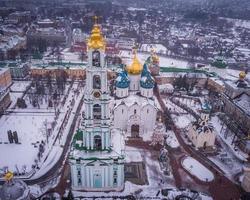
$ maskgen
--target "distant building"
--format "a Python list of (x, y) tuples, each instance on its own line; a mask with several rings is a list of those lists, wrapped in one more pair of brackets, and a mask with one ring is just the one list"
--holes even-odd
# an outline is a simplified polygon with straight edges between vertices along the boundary
[(9, 66), (10, 71), (12, 78), (16, 79), (20, 78), (24, 78), (28, 75), (30, 71), (30, 67), (28, 63), (18, 63), (14, 66)]
[(67, 40), (67, 35), (65, 29), (57, 29), (52, 27), (46, 28), (38, 28), (32, 27), (28, 33), (27, 34), (27, 43), (30, 45), (32, 45), (32, 43), (46, 42), (46, 45), (50, 46), (57, 45), (62, 45), (66, 44)]
[(16, 23), (27, 23), (31, 22), (31, 13), (30, 11), (26, 11), (20, 12), (21, 11), (18, 11), (11, 13), (8, 17), (9, 20), (14, 20), (18, 22)]
[(51, 20), (49, 19), (44, 19), (37, 22), (37, 23), (40, 28), (44, 28), (55, 27), (55, 23)]
[(6, 60), (10, 59), (15, 60), (20, 51), (21, 50), (25, 48), (26, 48), (26, 39), (25, 37), (21, 37), (17, 35), (13, 35), (15, 36), (6, 36), (0, 37), (0, 60)]
[(120, 37), (117, 41), (118, 48), (122, 50), (132, 50), (135, 45), (135, 39), (131, 38), (127, 38), (123, 37), (121, 39)]
[(245, 140), (242, 138), (246, 138), (248, 136), (250, 128), (250, 87), (249, 83), (245, 80), (246, 74), (245, 72), (241, 72), (239, 75), (239, 79), (235, 82), (229, 81), (225, 82), (225, 91), (222, 95), (221, 98), (224, 104), (223, 110), (226, 114), (228, 116), (232, 119), (236, 121), (235, 122), (240, 129), (241, 130), (236, 130), (235, 134), (240, 138), (238, 138), (240, 142), (238, 146), (246, 153), (250, 153), (250, 145), (249, 140)]
[(66, 64), (58, 63), (57, 65), (51, 64), (50, 66), (50, 64), (42, 66), (32, 66), (30, 71), (31, 77), (34, 77), (38, 75), (41, 76), (46, 77), (49, 73), (54, 79), (58, 73), (65, 72), (67, 76), (67, 78), (71, 79), (74, 78), (78, 79), (82, 79), (84, 78), (86, 74), (85, 67), (84, 67), (79, 64), (80, 65), (73, 64), (75, 65)]

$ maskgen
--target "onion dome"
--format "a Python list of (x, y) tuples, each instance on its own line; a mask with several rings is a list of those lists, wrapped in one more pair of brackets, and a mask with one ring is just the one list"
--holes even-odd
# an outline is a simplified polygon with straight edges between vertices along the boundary
[(239, 78), (236, 82), (236, 86), (239, 88), (244, 88), (248, 87), (248, 85), (246, 81), (245, 82), (246, 74), (244, 71), (241, 71), (239, 74)]
[(141, 77), (140, 84), (142, 88), (150, 89), (154, 87), (155, 83), (155, 82), (149, 71), (144, 69), (143, 72), (142, 76)]
[(30, 191), (26, 184), (21, 180), (15, 179), (13, 179), (13, 173), (9, 172), (7, 172), (4, 178), (6, 182), (4, 184), (0, 190), (0, 199), (7, 200), (26, 200), (30, 199), (29, 196)]
[(206, 113), (210, 113), (212, 109), (212, 106), (207, 102), (204, 103), (204, 105), (203, 103), (201, 107), (203, 112)]
[(92, 29), (91, 34), (87, 41), (87, 45), (89, 49), (101, 49), (105, 50), (106, 44), (106, 42), (102, 35), (101, 29), (99, 25), (96, 23), (95, 23)]
[(119, 73), (118, 78), (117, 76), (115, 84), (117, 88), (128, 88), (130, 83), (130, 81), (127, 75), (126, 71), (121, 71), (123, 72)]
[(126, 68), (126, 69), (129, 74), (136, 75), (140, 74), (142, 71), (143, 67), (139, 60), (138, 59), (136, 53), (135, 54), (135, 55), (133, 59), (132, 64)]
[(244, 80), (246, 76), (246, 73), (243, 71), (242, 70), (239, 74), (239, 78), (242, 80)]
[(159, 58), (156, 53), (155, 49), (152, 48), (151, 51), (151, 60), (153, 63), (154, 64), (158, 64), (159, 62)]

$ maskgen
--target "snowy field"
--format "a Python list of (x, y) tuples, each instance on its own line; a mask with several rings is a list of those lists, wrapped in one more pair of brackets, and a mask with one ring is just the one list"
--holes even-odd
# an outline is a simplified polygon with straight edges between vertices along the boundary
[[(0, 169), (3, 170), (6, 166), (10, 170), (14, 172), (18, 171), (23, 173), (24, 171), (28, 172), (32, 170), (32, 165), (36, 163), (34, 162), (37, 157), (39, 142), (40, 144), (41, 140), (45, 141), (46, 138), (44, 132), (44, 123), (47, 119), (47, 122), (52, 122), (54, 117), (53, 113), (38, 114), (34, 113), (13, 113), (15, 114), (5, 115), (0, 118), (0, 125), (1, 129), (0, 134), (0, 142), (3, 144), (0, 144)], [(8, 130), (17, 131), (18, 136), (20, 144), (9, 144), (7, 133)]]
[[(66, 141), (66, 137), (69, 131), (70, 126), (73, 120), (76, 109), (80, 101), (82, 95), (75, 95), (76, 90), (82, 94), (84, 88), (78, 88), (79, 84), (73, 84), (65, 103), (64, 106), (60, 104), (57, 108), (60, 110), (54, 128), (53, 128), (51, 123), (55, 120), (55, 113), (54, 109), (48, 109), (47, 104), (49, 103), (43, 102), (40, 109), (33, 107), (27, 99), (26, 100), (28, 107), (25, 109), (14, 109), (9, 115), (5, 115), (0, 118), (0, 125), (1, 129), (0, 136), (0, 174), (4, 172), (7, 168), (11, 171), (19, 173), (26, 176), (33, 175), (32, 165), (36, 164), (40, 169), (36, 169), (35, 172), (40, 171), (35, 175), (38, 177), (47, 172), (59, 158), (63, 149), (60, 145)], [(17, 131), (20, 144), (9, 144), (7, 133), (8, 130)], [(35, 162), (38, 158), (39, 146), (42, 140), (46, 143), (44, 153), (40, 160)], [(52, 129), (48, 135), (48, 144), (47, 139), (48, 128)], [(71, 105), (70, 109), (67, 108)]]
[(187, 128), (192, 121), (196, 121), (195, 120), (191, 115), (182, 115), (178, 116), (174, 115), (171, 115), (174, 121), (174, 122), (177, 127), (182, 129)]
[(241, 149), (236, 148), (232, 145), (232, 141), (234, 136), (235, 135), (228, 130), (228, 135), (226, 139), (224, 136), (224, 129), (221, 133), (222, 125), (222, 123), (218, 116), (216, 116), (211, 118), (211, 121), (215, 129), (215, 132), (221, 139), (229, 148), (229, 149), (238, 159), (242, 161), (246, 161), (248, 157), (249, 156), (240, 150)]
[(22, 97), (23, 93), (24, 93), (31, 83), (31, 81), (14, 81), (11, 87), (10, 86), (10, 90), (11, 106), (10, 104), (9, 108), (13, 108), (14, 107), (16, 103), (18, 98)]
[[(167, 57), (159, 56), (159, 63), (160, 67), (171, 67), (184, 68), (188, 68), (188, 62), (186, 61), (175, 59)], [(133, 55), (131, 51), (121, 51), (119, 57), (120, 55), (125, 64), (130, 65), (133, 57)], [(142, 65), (150, 55), (150, 53), (138, 53), (138, 58), (141, 63)]]
[(31, 81), (14, 81), (11, 87), (10, 88), (11, 91), (16, 92), (24, 92), (31, 83)]
[(186, 157), (182, 162), (182, 166), (191, 174), (198, 178), (199, 180), (207, 182), (207, 181), (211, 181), (215, 178), (214, 177), (213, 173), (204, 166), (199, 162), (191, 157)]
[(180, 145), (176, 137), (174, 132), (172, 131), (167, 131), (166, 134), (167, 138), (166, 140), (166, 144), (172, 148), (178, 148)]

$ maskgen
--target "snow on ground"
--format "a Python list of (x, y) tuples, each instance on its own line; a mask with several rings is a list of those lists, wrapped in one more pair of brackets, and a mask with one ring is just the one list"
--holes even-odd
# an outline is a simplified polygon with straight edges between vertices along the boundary
[[(72, 98), (68, 98), (66, 104), (65, 102), (65, 106), (60, 111), (65, 114), (68, 109), (69, 104), (71, 103), (72, 99), (75, 99), (75, 103), (72, 107), (72, 109), (68, 117), (68, 121), (64, 125), (63, 130), (57, 139), (58, 140), (49, 140), (51, 141), (50, 146), (51, 147), (47, 149), (48, 153), (47, 152), (48, 157), (43, 163), (41, 166), (39, 171), (35, 174), (33, 178), (37, 178), (44, 174), (59, 160), (60, 156), (64, 149), (60, 146), (65, 144), (69, 131), (75, 115), (75, 113), (82, 97), (82, 95), (84, 88), (78, 88), (78, 92), (79, 90), (81, 92), (79, 96), (74, 96), (73, 94), (76, 89), (77, 91), (78, 84), (73, 84), (73, 86), (70, 91), (69, 97), (73, 97)], [(57, 134), (59, 129), (54, 129), (58, 131), (53, 131)], [(62, 115), (63, 118), (66, 115)], [(55, 144), (52, 143), (55, 141)]]
[(157, 109), (161, 110), (161, 107), (158, 101), (157, 97), (154, 96), (153, 98), (154, 98), (155, 105)]
[(175, 125), (179, 128), (184, 128), (188, 127), (188, 125), (195, 119), (190, 115), (182, 115), (178, 116), (174, 115), (171, 115), (174, 121)]
[(211, 118), (211, 121), (215, 129), (215, 133), (222, 139), (225, 144), (227, 144), (227, 145), (231, 151), (238, 159), (243, 161), (247, 161), (248, 155), (241, 151), (240, 149), (236, 148), (232, 145), (231, 146), (232, 142), (234, 136), (235, 135), (228, 130), (228, 135), (226, 139), (224, 136), (224, 131), (221, 132), (222, 127), (222, 123), (218, 116), (216, 116)]
[(63, 61), (74, 63), (80, 63), (83, 61), (79, 58), (81, 57), (80, 54), (74, 52), (70, 52), (69, 48), (64, 49), (61, 53), (62, 53), (62, 57)]
[(153, 49), (154, 49), (156, 53), (166, 54), (167, 50), (167, 49), (164, 45), (160, 44), (142, 44), (140, 49), (141, 51), (145, 51), (150, 53), (153, 47)]
[[(3, 142), (0, 145), (0, 169), (6, 167), (13, 172), (19, 170), (21, 173), (23, 167), (26, 166), (26, 172), (31, 171), (34, 161), (37, 157), (38, 149), (39, 144), (35, 144), (42, 141), (40, 140), (45, 140), (45, 134), (43, 134), (44, 125), (43, 124), (45, 120), (52, 122), (54, 118), (54, 114), (50, 113), (45, 113), (41, 114), (35, 113), (14, 113), (9, 115), (5, 115), (0, 118), (0, 125), (1, 129), (0, 134), (0, 142)], [(9, 144), (7, 133), (8, 130), (17, 131), (18, 137), (21, 144)]]
[[(29, 109), (18, 109), (12, 110), (16, 113), (10, 113), (9, 115), (5, 115), (0, 118), (0, 125), (1, 129), (0, 134), (0, 142), (3, 142), (0, 145), (0, 169), (2, 169), (7, 165), (11, 171), (16, 171), (18, 166), (19, 171), (23, 173), (22, 167), (23, 169), (25, 165), (27, 174), (31, 169), (31, 166), (37, 158), (39, 142), (42, 140), (45, 141), (46, 139), (46, 129), (45, 120), (49, 124), (54, 121), (55, 114), (51, 110), (43, 109), (39, 109), (30, 107)], [(55, 127), (51, 133), (49, 137), (48, 144), (45, 145), (45, 149), (43, 156), (38, 164), (40, 170), (37, 176), (47, 172), (52, 165), (57, 161), (63, 149), (59, 146), (66, 141), (66, 137), (69, 131), (70, 126), (74, 117), (74, 114), (79, 103), (82, 95), (75, 96), (74, 93), (76, 90), (83, 92), (83, 88), (79, 89), (77, 84), (73, 84), (68, 97), (64, 106), (60, 105), (58, 108), (60, 111)], [(9, 144), (4, 142), (8, 142), (7, 134), (7, 130), (17, 131), (21, 144)], [(65, 117), (67, 112), (68, 114), (68, 123), (64, 124), (63, 130), (60, 134), (59, 133), (60, 128)], [(69, 105), (71, 105), (74, 98), (76, 103), (75, 102), (71, 112), (68, 113), (68, 109)], [(58, 133), (59, 137), (57, 137)]]
[(167, 137), (166, 142), (167, 145), (173, 148), (176, 148), (180, 146), (180, 145), (176, 137), (174, 132), (172, 131), (167, 131), (166, 133)]
[(172, 102), (171, 102), (167, 97), (164, 101), (166, 107), (172, 112), (182, 113), (186, 113), (186, 111), (177, 105)]
[(31, 84), (31, 81), (14, 81), (11, 87), (10, 88), (11, 91), (18, 92), (22, 92), (26, 91), (27, 87)]
[(9, 108), (13, 108), (15, 105), (18, 98), (22, 97), (23, 93), (25, 92), (27, 88), (31, 83), (31, 81), (14, 81), (11, 87), (10, 86), (10, 90), (11, 106), (10, 104)]
[(135, 162), (140, 162), (142, 161), (142, 157), (140, 152), (138, 151), (139, 150), (133, 147), (127, 146), (125, 148), (125, 157), (126, 163)]
[(204, 166), (199, 162), (193, 158), (191, 157), (185, 157), (182, 162), (182, 166), (191, 174), (198, 178), (199, 180), (204, 181), (211, 181), (215, 178), (214, 177), (213, 173)]
[(242, 172), (242, 163), (239, 162), (239, 160), (235, 159), (236, 158), (229, 153), (231, 152), (225, 151), (225, 153), (223, 148), (223, 154), (222, 152), (219, 156), (207, 157), (220, 168), (231, 181), (235, 182), (234, 175), (235, 175), (240, 172)]
[[(168, 57), (163, 56), (159, 56), (159, 63), (160, 67), (168, 67), (185, 68), (189, 68), (188, 66), (188, 62), (183, 60), (180, 60)], [(131, 51), (121, 51), (119, 55), (121, 57), (125, 64), (131, 64), (132, 59), (133, 57), (133, 53), (132, 55)], [(150, 55), (150, 53), (138, 53), (138, 57), (139, 61), (143, 64)]]

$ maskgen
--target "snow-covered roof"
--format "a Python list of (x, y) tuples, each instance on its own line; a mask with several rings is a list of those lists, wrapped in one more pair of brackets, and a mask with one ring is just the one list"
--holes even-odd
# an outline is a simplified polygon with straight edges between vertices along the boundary
[[(111, 149), (104, 150), (102, 151), (91, 151), (81, 150), (81, 146), (80, 148), (75, 145), (73, 145), (73, 149), (71, 152), (70, 157), (74, 159), (83, 159), (90, 160), (94, 159), (98, 160), (107, 159), (112, 159), (115, 157), (123, 158), (124, 157), (123, 153), (125, 148), (125, 142), (124, 137), (120, 131), (116, 129), (113, 129), (111, 133)], [(81, 144), (82, 137), (77, 140), (75, 140), (75, 143)]]
[(140, 96), (136, 95), (129, 95), (128, 97), (120, 99), (115, 100), (116, 105), (118, 105), (113, 109), (116, 109), (116, 107), (123, 103), (129, 107), (135, 104), (137, 104), (142, 107), (149, 104), (150, 105), (155, 106), (154, 100)]
[(236, 104), (237, 105), (241, 108), (249, 115), (250, 115), (250, 96), (248, 94), (244, 93), (239, 97), (234, 99), (234, 101)]

